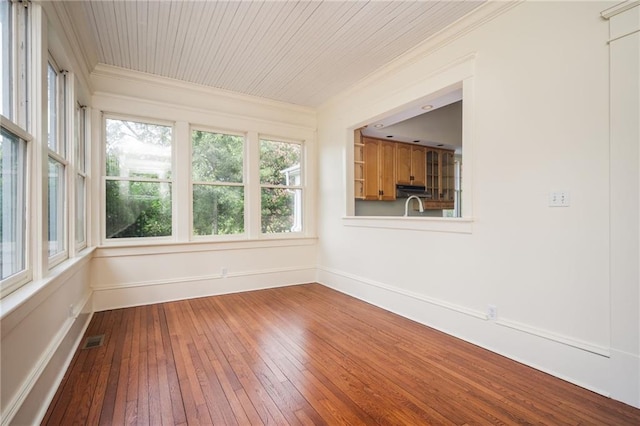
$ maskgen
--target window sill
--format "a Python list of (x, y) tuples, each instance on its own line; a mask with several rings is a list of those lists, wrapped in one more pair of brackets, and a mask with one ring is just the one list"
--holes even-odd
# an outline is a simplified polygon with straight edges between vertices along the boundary
[(389, 229), (440, 232), (448, 233), (471, 234), (473, 231), (473, 219), (467, 218), (437, 218), (417, 217), (413, 216), (407, 217), (375, 216), (346, 216), (342, 218), (344, 226), (355, 227)]
[(317, 237), (295, 236), (291, 236), (276, 238), (267, 238), (250, 240), (246, 239), (240, 240), (199, 240), (184, 242), (160, 242), (148, 243), (136, 242), (136, 244), (125, 244), (117, 245), (111, 244), (100, 246), (95, 253), (94, 258), (147, 255), (182, 253), (210, 251), (237, 250), (259, 248), (314, 245), (317, 241)]
[[(28, 282), (9, 294), (2, 298), (0, 305), (0, 320), (4, 319), (17, 309), (28, 302), (35, 299), (36, 297), (45, 296), (43, 290), (55, 282), (62, 283), (72, 275), (76, 273), (78, 267), (90, 260), (95, 248), (90, 247), (77, 254), (77, 256), (66, 260), (51, 269), (46, 277)], [(7, 330), (3, 329), (3, 333)], [(55, 291), (55, 288), (50, 289)]]

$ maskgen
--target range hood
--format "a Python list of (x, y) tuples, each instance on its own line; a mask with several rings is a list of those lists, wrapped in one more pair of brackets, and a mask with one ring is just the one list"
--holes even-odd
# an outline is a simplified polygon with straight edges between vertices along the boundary
[(413, 195), (417, 196), (420, 198), (431, 198), (431, 193), (427, 191), (425, 186), (415, 185), (396, 185), (396, 198), (406, 198)]

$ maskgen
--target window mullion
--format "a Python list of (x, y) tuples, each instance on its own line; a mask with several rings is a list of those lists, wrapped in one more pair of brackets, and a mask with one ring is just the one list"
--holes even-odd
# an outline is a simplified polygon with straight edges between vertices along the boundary
[(47, 204), (47, 185), (48, 167), (47, 144), (48, 133), (47, 128), (47, 69), (48, 65), (47, 32), (48, 23), (40, 4), (32, 4), (29, 8), (29, 20), (30, 26), (29, 39), (30, 43), (29, 54), (30, 71), (28, 75), (30, 82), (28, 86), (30, 106), (27, 114), (30, 119), (29, 129), (34, 137), (34, 143), (30, 143), (31, 174), (34, 178), (30, 186), (32, 193), (30, 200), (33, 237), (29, 239), (32, 243), (31, 251), (32, 255), (33, 279), (42, 279), (48, 270), (48, 235)]
[(234, 182), (214, 181), (192, 181), (192, 185), (199, 185), (220, 186), (233, 186), (240, 187), (245, 186), (245, 184), (240, 182)]
[(48, 157), (52, 158), (53, 159), (66, 167), (69, 165), (69, 160), (58, 153), (48, 148), (47, 153)]
[(192, 218), (191, 220), (191, 210), (190, 165), (191, 157), (189, 149), (178, 150), (174, 147), (181, 146), (190, 146), (190, 130), (189, 123), (180, 121), (176, 123), (174, 128), (173, 149), (173, 161), (174, 167), (172, 191), (173, 189), (173, 227), (176, 240), (181, 241), (189, 241)]
[(117, 181), (138, 182), (161, 183), (173, 183), (173, 179), (159, 179), (140, 177), (130, 177), (110, 176), (106, 176), (105, 179), (111, 181)]
[(245, 155), (247, 166), (245, 172), (246, 185), (245, 188), (245, 227), (247, 234), (250, 239), (257, 239), (261, 234), (261, 204), (260, 171), (260, 147), (259, 136), (257, 132), (250, 132), (247, 134), (246, 145), (247, 147)]

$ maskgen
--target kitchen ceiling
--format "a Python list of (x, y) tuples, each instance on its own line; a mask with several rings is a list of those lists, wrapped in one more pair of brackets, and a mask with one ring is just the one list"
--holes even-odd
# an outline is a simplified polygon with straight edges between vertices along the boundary
[(82, 49), (92, 68), (99, 63), (270, 99), (311, 107), (316, 107), (379, 68), (403, 54), (483, 4), (484, 0), (411, 1), (279, 1), (86, 0), (65, 2), (64, 6), (71, 17), (82, 44)]

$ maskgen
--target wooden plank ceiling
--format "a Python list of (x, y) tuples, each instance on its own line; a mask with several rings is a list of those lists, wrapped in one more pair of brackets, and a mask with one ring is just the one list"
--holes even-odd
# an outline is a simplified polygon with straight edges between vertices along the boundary
[(83, 38), (84, 49), (96, 53), (96, 62), (260, 97), (313, 107), (317, 106), (385, 64), (401, 55), (481, 5), (485, 0), (411, 1), (266, 1), (99, 0), (79, 2), (70, 1), (66, 5), (76, 20), (81, 19), (92, 36)]

